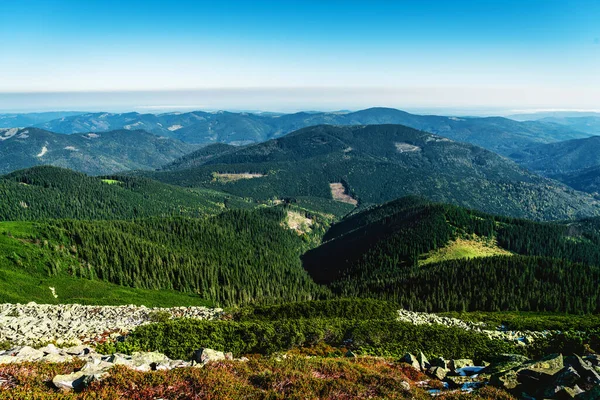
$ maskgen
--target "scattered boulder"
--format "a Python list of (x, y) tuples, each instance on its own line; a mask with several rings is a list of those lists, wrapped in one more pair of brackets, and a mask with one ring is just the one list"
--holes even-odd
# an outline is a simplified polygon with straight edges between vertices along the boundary
[[(490, 384), (511, 391), (523, 398), (556, 399), (600, 399), (600, 377), (591, 362), (576, 355), (565, 358), (560, 354), (553, 354), (535, 361), (528, 361), (515, 366), (509, 370), (493, 373), (490, 380)], [(493, 364), (485, 370), (494, 369)]]
[(43, 358), (45, 354), (41, 351), (33, 348), (29, 346), (24, 346), (12, 354), (14, 357), (18, 357), (22, 361), (35, 361), (39, 360)]
[(493, 362), (485, 369), (484, 373), (489, 374), (493, 374), (507, 371), (516, 367), (518, 367), (530, 361), (527, 357), (517, 354), (502, 354), (494, 358)]
[(419, 362), (415, 356), (409, 353), (406, 353), (401, 359), (401, 361), (406, 363), (410, 365), (414, 368), (418, 370), (421, 368)]
[(63, 375), (58, 375), (53, 378), (52, 382), (56, 388), (60, 389), (64, 391), (71, 391), (69, 390), (81, 391), (91, 383), (97, 377), (93, 374), (91, 374), (81, 371), (69, 374)]
[(490, 379), (490, 384), (497, 387), (507, 390), (511, 390), (517, 388), (520, 383), (518, 379), (517, 372), (514, 370), (509, 370), (507, 371), (501, 372), (493, 374)]
[(583, 359), (577, 355), (568, 358), (567, 362), (571, 366), (577, 371), (583, 380), (582, 384), (586, 386), (600, 385), (600, 375), (594, 368), (591, 362), (587, 361)]
[(58, 354), (62, 351), (53, 344), (51, 343), (37, 350), (41, 351), (46, 354)]
[(168, 366), (171, 360), (162, 353), (154, 352), (134, 352), (131, 357), (131, 364), (135, 370), (142, 371), (153, 371), (157, 370), (161, 366), (167, 365)]
[(417, 360), (419, 364), (419, 366), (422, 371), (426, 371), (427, 369), (431, 367), (431, 365), (426, 357), (423, 353), (424, 352), (420, 352), (419, 357), (418, 355)]
[(447, 368), (447, 363), (445, 359), (441, 357), (436, 357), (430, 361), (430, 363), (432, 367), (441, 367), (445, 369)]
[(436, 367), (430, 367), (427, 371), (428, 374), (433, 377), (441, 381), (445, 379), (449, 371), (444, 368), (435, 366)]
[(197, 364), (205, 364), (211, 361), (216, 361), (225, 360), (226, 358), (225, 354), (222, 352), (206, 348), (202, 348), (195, 351), (191, 360)]
[(449, 361), (448, 369), (449, 367), (450, 371), (454, 372), (459, 369), (462, 368), (469, 366), (473, 366), (475, 365), (472, 359), (453, 359)]
[(67, 354), (77, 356), (81, 356), (89, 354), (94, 350), (88, 346), (82, 345), (77, 345), (79, 346), (74, 346), (64, 349), (64, 350)]

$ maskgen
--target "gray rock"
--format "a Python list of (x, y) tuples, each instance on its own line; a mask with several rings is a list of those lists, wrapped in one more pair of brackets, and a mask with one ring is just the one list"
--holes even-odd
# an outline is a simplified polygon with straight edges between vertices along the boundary
[(474, 366), (474, 364), (473, 360), (469, 359), (451, 359), (448, 364), (448, 369), (449, 367), (450, 371), (454, 372), (458, 369), (463, 368), (469, 366)]
[(222, 352), (211, 349), (205, 348), (197, 350), (193, 353), (192, 361), (198, 364), (205, 364), (211, 361), (218, 361), (226, 359), (225, 354)]
[(100, 377), (93, 374), (89, 374), (82, 371), (64, 375), (58, 375), (53, 378), (52, 382), (55, 387), (64, 391), (68, 391), (72, 390), (79, 391), (83, 390), (86, 387), (94, 380)]
[(64, 349), (64, 352), (70, 355), (81, 356), (89, 354), (93, 352), (94, 352), (94, 350), (88, 346), (82, 345), (78, 345), (80, 346), (74, 346), (67, 348)]
[(45, 355), (42, 351), (35, 349), (29, 346), (25, 346), (12, 354), (20, 360), (18, 361), (36, 361), (41, 359)]
[(419, 357), (418, 355), (417, 360), (422, 371), (426, 371), (427, 369), (431, 367), (431, 365), (424, 354), (422, 353), (424, 352), (420, 352)]
[(51, 343), (46, 346), (38, 349), (40, 351), (41, 351), (46, 354), (59, 354), (60, 352), (60, 350), (53, 344)]
[(414, 368), (418, 370), (420, 369), (420, 365), (419, 362), (415, 356), (409, 353), (406, 353), (401, 359), (401, 361), (407, 363), (413, 367)]
[(490, 384), (494, 386), (509, 390), (515, 389), (520, 383), (518, 379), (517, 372), (513, 370), (507, 370), (509, 371), (500, 372), (493, 374), (490, 379)]
[(579, 373), (586, 384), (593, 385), (600, 385), (600, 375), (595, 370), (591, 363), (583, 359), (577, 355), (572, 356), (574, 357), (569, 357), (569, 364)]
[(560, 399), (573, 399), (578, 398), (577, 396), (583, 393), (585, 393), (579, 386), (575, 385), (574, 387), (559, 387), (555, 394), (555, 398)]
[(441, 367), (446, 369), (447, 367), (447, 362), (441, 357), (436, 357), (430, 361), (431, 366), (434, 367)]
[(449, 372), (444, 368), (440, 367), (432, 367), (427, 370), (428, 374), (433, 377), (439, 380), (444, 380)]
[(159, 365), (168, 365), (171, 360), (163, 354), (156, 352), (149, 352), (145, 353), (139, 352), (133, 352), (131, 359), (131, 363), (134, 369), (140, 371), (145, 371), (157, 370)]
[(42, 360), (45, 362), (50, 363), (56, 363), (69, 362), (73, 360), (73, 356), (69, 355), (63, 355), (54, 353), (46, 355)]

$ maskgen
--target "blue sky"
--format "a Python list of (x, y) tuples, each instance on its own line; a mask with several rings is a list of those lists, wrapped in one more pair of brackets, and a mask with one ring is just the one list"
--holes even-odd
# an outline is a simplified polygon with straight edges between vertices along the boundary
[[(84, 108), (149, 108), (155, 107), (265, 109), (336, 109), (380, 105), (408, 108), (477, 108), (500, 109), (565, 108), (600, 109), (600, 1), (521, 0), (437, 1), (208, 1), (18, 0), (0, 2), (0, 109)], [(71, 96), (54, 92), (79, 92)]]

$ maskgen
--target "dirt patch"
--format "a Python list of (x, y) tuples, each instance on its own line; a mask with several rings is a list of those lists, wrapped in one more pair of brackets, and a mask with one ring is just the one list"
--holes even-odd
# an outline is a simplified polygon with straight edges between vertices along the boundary
[(218, 182), (223, 183), (232, 182), (244, 179), (250, 179), (264, 177), (266, 174), (256, 173), (223, 173), (213, 172), (213, 182)]
[(313, 220), (300, 213), (296, 211), (291, 211), (291, 210), (287, 212), (287, 217), (285, 222), (288, 228), (293, 230), (300, 234), (307, 233), (311, 231), (311, 227), (313, 223)]
[(396, 142), (398, 143), (395, 143), (396, 150), (400, 153), (421, 151), (421, 148), (418, 146), (412, 145), (408, 143), (400, 142)]
[(342, 183), (330, 183), (331, 193), (334, 200), (354, 205), (356, 206), (358, 203), (358, 201), (350, 196), (350, 195), (346, 193), (346, 189)]

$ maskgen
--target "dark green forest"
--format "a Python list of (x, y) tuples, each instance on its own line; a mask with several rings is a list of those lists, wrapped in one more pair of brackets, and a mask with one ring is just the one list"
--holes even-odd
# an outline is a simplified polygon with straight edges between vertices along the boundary
[(195, 217), (218, 213), (229, 207), (240, 209), (253, 207), (253, 203), (228, 194), (210, 190), (188, 189), (164, 184), (145, 178), (122, 176), (90, 177), (84, 174), (56, 167), (44, 166), (14, 172), (0, 177), (0, 221), (55, 219), (65, 218), (78, 219), (126, 219), (153, 216), (190, 216)]
[[(349, 217), (332, 227), (324, 237), (325, 243), (303, 255), (304, 266), (318, 283), (327, 284), (335, 294), (345, 296), (373, 297), (396, 301), (409, 309), (427, 311), (519, 310), (588, 313), (600, 311), (600, 236), (596, 233), (597, 221), (593, 219), (570, 223), (540, 223), (524, 220), (493, 216), (454, 206), (430, 203), (420, 198), (404, 198)], [(424, 254), (444, 247), (457, 238), (469, 238), (474, 236), (496, 244), (514, 255), (442, 260), (421, 266)]]
[[(170, 168), (166, 171), (140, 171), (136, 174), (179, 186), (212, 188), (239, 196), (261, 199), (307, 196), (331, 199), (330, 183), (341, 182), (362, 207), (379, 204), (409, 195), (422, 195), (433, 201), (454, 204), (495, 214), (540, 220), (555, 220), (580, 218), (600, 215), (600, 206), (597, 199), (525, 170), (513, 162), (484, 149), (399, 125), (346, 126), (316, 126), (302, 129), (275, 140), (208, 155), (199, 151), (197, 159), (191, 156), (181, 161), (181, 169)], [(264, 177), (224, 182), (214, 179), (214, 173), (249, 173), (263, 173)]]
[[(330, 291), (315, 284), (303, 269), (299, 258), (311, 239), (281, 226), (287, 211), (282, 208), (268, 208), (255, 211), (234, 210), (206, 219), (174, 218), (155, 218), (127, 221), (57, 221), (44, 224), (39, 229), (41, 239), (54, 243), (64, 243), (65, 251), (74, 252), (81, 262), (79, 266), (63, 272), (60, 265), (52, 265), (49, 269), (50, 275), (65, 272), (82, 278), (103, 280), (120, 285), (146, 289), (170, 289), (198, 295), (203, 299), (226, 305), (256, 302), (294, 301), (328, 297)], [(317, 235), (325, 229), (315, 221), (311, 235)]]

